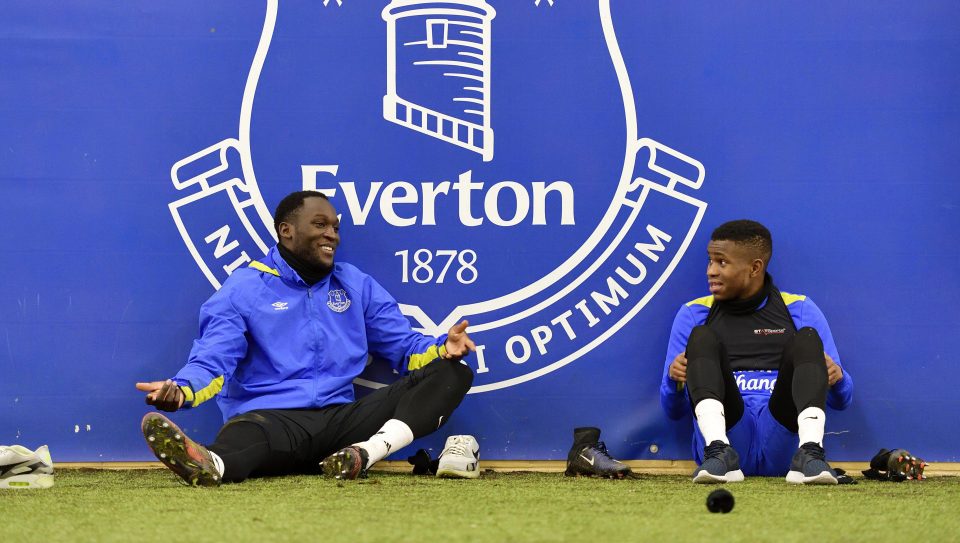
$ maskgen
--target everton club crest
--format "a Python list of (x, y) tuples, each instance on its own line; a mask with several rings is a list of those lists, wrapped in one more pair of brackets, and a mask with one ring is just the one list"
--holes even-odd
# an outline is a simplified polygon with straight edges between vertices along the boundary
[[(431, 334), (441, 333), (466, 318), (479, 350), (468, 359), (476, 374), (472, 393), (518, 385), (584, 358), (629, 323), (657, 293), (684, 254), (708, 206), (695, 196), (706, 178), (703, 164), (681, 151), (684, 142), (663, 142), (643, 130), (640, 101), (617, 36), (630, 28), (617, 22), (638, 15), (642, 3), (622, 1), (612, 13), (609, 0), (554, 2), (474, 0), (413, 0), (289, 3), (267, 0), (263, 26), (242, 93), (238, 132), (200, 151), (185, 150), (185, 158), (172, 165), (171, 178), (178, 195), (169, 207), (188, 250), (210, 283), (217, 289), (231, 272), (262, 256), (275, 242), (271, 210), (287, 192), (303, 189), (325, 192), (341, 214), (342, 245), (337, 256), (371, 274), (396, 297), (416, 328)], [(351, 302), (342, 291), (334, 291), (327, 302), (332, 311), (345, 311)], [(370, 372), (357, 382), (375, 387), (390, 377)]]
[(339, 313), (346, 311), (351, 306), (351, 301), (347, 296), (346, 290), (340, 289), (336, 289), (328, 292), (328, 297), (327, 306), (332, 310)]

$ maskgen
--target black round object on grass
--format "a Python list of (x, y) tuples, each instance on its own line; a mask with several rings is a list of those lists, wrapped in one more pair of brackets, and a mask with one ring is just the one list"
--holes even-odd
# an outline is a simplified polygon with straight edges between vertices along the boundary
[(706, 505), (709, 511), (713, 513), (728, 513), (733, 509), (735, 501), (733, 495), (728, 491), (722, 488), (713, 491), (709, 494), (706, 501)]

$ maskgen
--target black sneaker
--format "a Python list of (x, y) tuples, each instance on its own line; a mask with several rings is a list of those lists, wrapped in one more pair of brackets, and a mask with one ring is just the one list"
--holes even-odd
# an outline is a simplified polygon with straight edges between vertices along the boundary
[(786, 477), (786, 482), (794, 484), (838, 484), (837, 473), (826, 463), (824, 448), (812, 441), (801, 445), (792, 458), (790, 470)]
[(220, 486), (221, 478), (210, 453), (206, 448), (187, 437), (179, 427), (162, 414), (154, 412), (144, 416), (142, 420), (142, 432), (150, 449), (161, 462), (190, 486)]
[(861, 472), (869, 479), (900, 482), (908, 480), (923, 480), (927, 478), (923, 473), (928, 464), (922, 459), (912, 455), (909, 451), (902, 449), (890, 450), (883, 448), (871, 459), (870, 468)]
[(745, 480), (739, 464), (739, 456), (734, 448), (717, 439), (705, 447), (703, 463), (693, 472), (693, 482), (705, 484), (739, 482)]
[(583, 476), (616, 479), (631, 478), (635, 477), (629, 467), (610, 456), (603, 442), (598, 441), (600, 430), (596, 428), (576, 428), (574, 432), (574, 444), (568, 455), (565, 476)]
[(354, 446), (348, 446), (325, 458), (321, 463), (321, 467), (324, 475), (330, 477), (341, 480), (351, 480), (367, 477), (366, 465), (368, 458), (368, 454), (366, 450), (360, 447)]

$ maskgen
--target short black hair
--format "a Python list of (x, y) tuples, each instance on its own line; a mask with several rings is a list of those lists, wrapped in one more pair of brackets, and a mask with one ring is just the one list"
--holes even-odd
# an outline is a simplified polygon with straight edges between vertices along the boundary
[(772, 253), (773, 246), (771, 233), (767, 228), (758, 222), (745, 219), (724, 222), (714, 230), (711, 236), (711, 241), (730, 241), (754, 249), (765, 263), (769, 263)]
[(274, 224), (276, 233), (279, 237), (279, 227), (282, 222), (289, 223), (291, 219), (302, 207), (306, 198), (317, 197), (329, 201), (327, 195), (317, 191), (307, 190), (290, 193), (284, 197), (277, 206), (274, 213)]

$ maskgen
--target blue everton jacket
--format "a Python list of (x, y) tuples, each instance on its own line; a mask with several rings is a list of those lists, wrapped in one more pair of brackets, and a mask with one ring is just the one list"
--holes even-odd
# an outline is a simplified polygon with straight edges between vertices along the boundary
[(337, 262), (329, 276), (309, 287), (273, 248), (264, 258), (234, 272), (217, 292), (202, 305), (200, 312), (200, 336), (194, 343), (187, 362), (174, 379), (186, 395), (185, 408), (194, 407), (215, 396), (225, 419), (256, 409), (313, 408), (352, 402), (354, 398), (353, 380), (361, 373), (368, 361), (368, 354), (389, 361), (397, 372), (402, 374), (424, 366), (444, 355), (445, 336), (435, 338), (415, 332), (393, 298), (371, 277), (350, 264)]
[[(670, 419), (679, 419), (691, 411), (685, 388), (669, 378), (669, 367), (677, 355), (685, 351), (690, 334), (694, 327), (705, 324), (714, 300), (713, 296), (705, 296), (691, 301), (681, 306), (673, 322), (660, 388), (661, 405)], [(843, 378), (828, 389), (827, 405), (834, 409), (843, 410), (852, 402), (853, 380), (850, 374), (843, 366), (825, 316), (815, 303), (807, 296), (780, 292), (781, 296), (796, 330), (808, 326), (817, 330), (826, 352), (843, 371)], [(777, 370), (758, 371), (733, 371), (736, 381), (746, 404), (768, 401), (777, 377)], [(766, 300), (758, 310), (766, 305)]]

